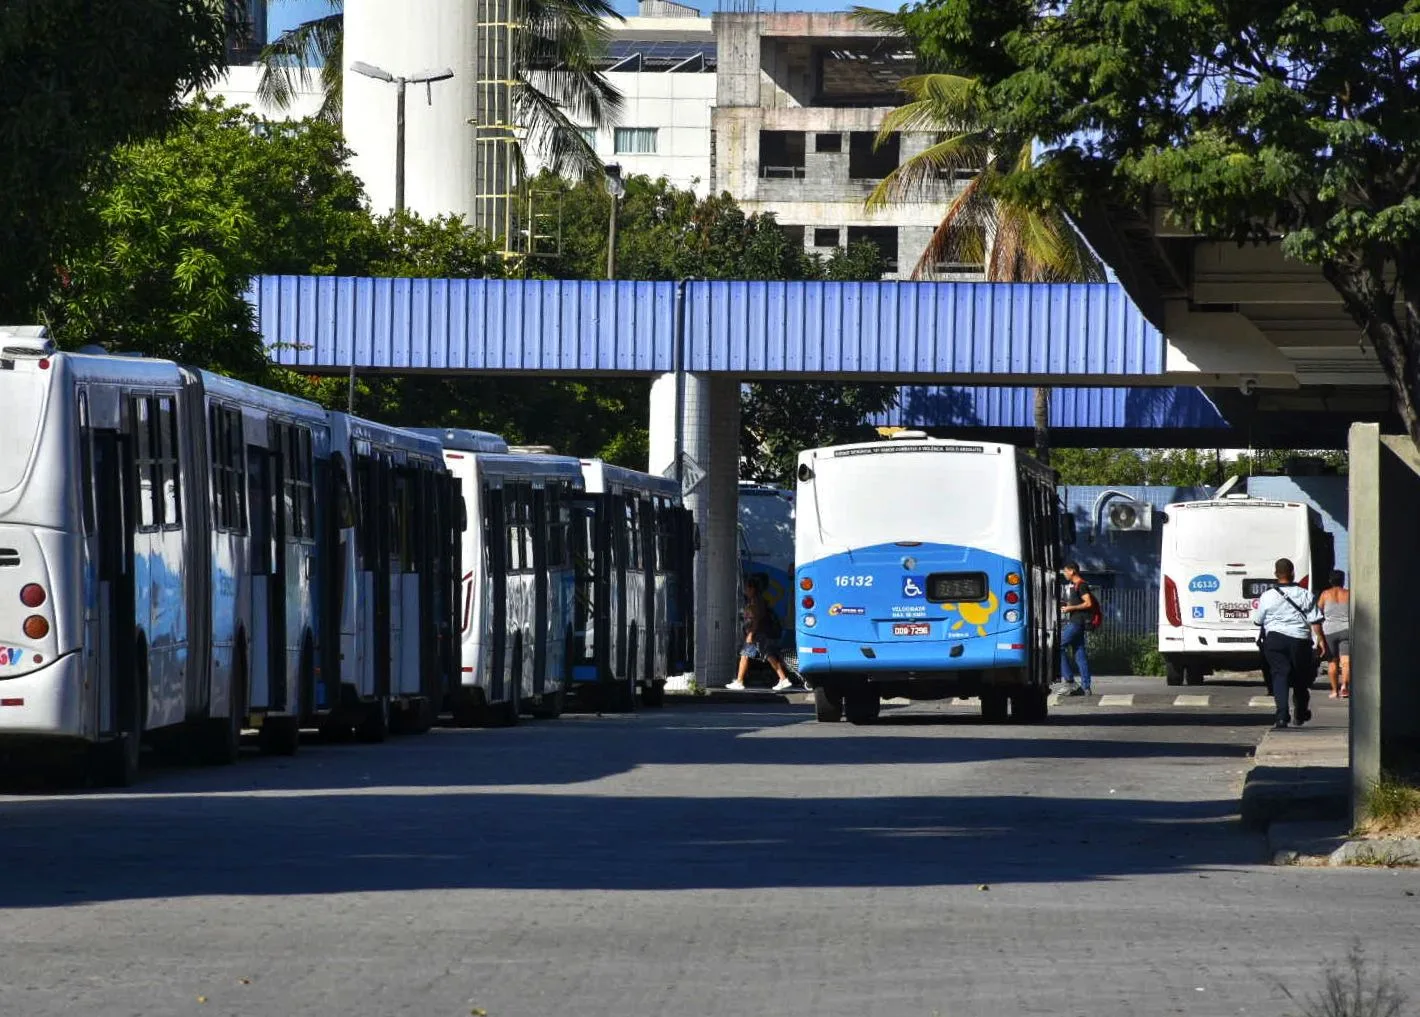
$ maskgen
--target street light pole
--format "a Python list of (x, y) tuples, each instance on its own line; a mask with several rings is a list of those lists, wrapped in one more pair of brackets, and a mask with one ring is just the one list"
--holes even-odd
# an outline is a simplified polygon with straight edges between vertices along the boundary
[(396, 145), (395, 192), (394, 205), (396, 215), (402, 214), (405, 206), (406, 97), (407, 79), (403, 77), (397, 78)]
[[(408, 76), (398, 76), (380, 67), (360, 61), (354, 61), (350, 66), (350, 70), (367, 77), (396, 85), (395, 189), (394, 202), (394, 211), (397, 216), (403, 213), (405, 208), (406, 96), (407, 83), (425, 83), (427, 104), (432, 105), (432, 83), (452, 78), (455, 74), (451, 68), (424, 70)], [(347, 399), (347, 412), (353, 414), (355, 395), (355, 368), (352, 349), (352, 361), (349, 372)]]
[(606, 276), (608, 281), (615, 279), (615, 261), (617, 226), (618, 201), (625, 192), (625, 187), (621, 177), (621, 167), (617, 164), (609, 164), (604, 167), (607, 191), (610, 197), (610, 209)]

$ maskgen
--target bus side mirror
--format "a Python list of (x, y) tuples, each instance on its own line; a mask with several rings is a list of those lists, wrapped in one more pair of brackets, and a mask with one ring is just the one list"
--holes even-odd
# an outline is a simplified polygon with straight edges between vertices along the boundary
[(1072, 514), (1063, 514), (1060, 521), (1061, 539), (1062, 543), (1066, 545), (1072, 545), (1076, 543), (1077, 536), (1076, 522)]
[(806, 483), (813, 479), (814, 475), (814, 471), (805, 463), (798, 466), (797, 477), (800, 482)]

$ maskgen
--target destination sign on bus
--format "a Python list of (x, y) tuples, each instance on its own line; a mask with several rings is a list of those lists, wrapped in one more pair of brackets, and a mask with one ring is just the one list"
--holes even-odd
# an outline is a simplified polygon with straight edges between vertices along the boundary
[(886, 454), (928, 452), (937, 453), (984, 453), (986, 449), (982, 446), (931, 445), (914, 446), (892, 445), (884, 445), (858, 448), (844, 448), (834, 450), (833, 457)]

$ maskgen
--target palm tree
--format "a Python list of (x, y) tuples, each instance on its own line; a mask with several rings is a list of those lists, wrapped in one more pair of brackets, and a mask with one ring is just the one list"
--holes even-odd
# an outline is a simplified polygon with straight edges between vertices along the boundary
[[(521, 85), (513, 93), (514, 112), (527, 132), (522, 143), (543, 155), (543, 165), (557, 174), (600, 174), (601, 163), (574, 120), (579, 119), (597, 127), (616, 121), (622, 106), (622, 96), (596, 68), (596, 59), (606, 51), (611, 35), (604, 18), (620, 18), (609, 0), (525, 0), (524, 50), (516, 61), (515, 74)], [(324, 99), (319, 116), (334, 121), (340, 120), (343, 34), (343, 0), (328, 0), (332, 12), (285, 31), (263, 49), (259, 59), (262, 69), (257, 95), (260, 100), (282, 110), (290, 105), (298, 88), (310, 86), (313, 68), (317, 68)]]
[[(1061, 210), (1030, 205), (1001, 196), (999, 185), (1005, 177), (1031, 166), (1034, 156), (1032, 138), (1003, 136), (986, 128), (983, 90), (973, 78), (946, 73), (930, 73), (905, 78), (901, 86), (910, 101), (888, 114), (879, 130), (879, 144), (898, 132), (927, 132), (935, 136), (931, 146), (910, 157), (880, 182), (867, 200), (868, 208), (879, 208), (896, 199), (937, 190), (946, 181), (966, 177), (962, 188), (952, 197), (912, 273), (912, 278), (932, 278), (939, 264), (982, 264), (988, 282), (1096, 282), (1105, 280), (1104, 266)], [(1049, 462), (1049, 388), (1037, 387), (1034, 392), (1034, 426), (1037, 455)], [(901, 33), (901, 23), (896, 13), (859, 9), (858, 16), (869, 24)]]

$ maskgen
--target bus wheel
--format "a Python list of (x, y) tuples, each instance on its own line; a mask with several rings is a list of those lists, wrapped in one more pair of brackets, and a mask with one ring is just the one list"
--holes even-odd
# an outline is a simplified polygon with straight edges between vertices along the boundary
[(1008, 718), (1008, 696), (1004, 691), (994, 688), (985, 688), (980, 692), (980, 708), (983, 721), (989, 724), (997, 724), (1006, 722)]
[(870, 724), (876, 721), (880, 715), (881, 698), (869, 684), (850, 691), (845, 698), (845, 714), (849, 723), (856, 725)]
[(228, 717), (208, 720), (202, 755), (204, 761), (211, 765), (231, 765), (237, 761), (240, 753), (241, 735), (245, 719), (245, 699), (246, 677), (245, 649), (239, 644), (234, 655), (229, 687)]
[(286, 715), (267, 715), (259, 731), (258, 746), (263, 755), (294, 756), (299, 748), (299, 721), (297, 717)]
[(651, 708), (660, 708), (664, 706), (665, 698), (665, 682), (655, 681), (643, 688), (641, 695), (641, 702), (644, 707)]
[(1044, 722), (1048, 716), (1048, 691), (1035, 686), (1030, 686), (1013, 691), (1009, 696), (1010, 712), (1014, 720), (1019, 723), (1036, 724)]
[(1205, 673), (1203, 665), (1198, 663), (1190, 663), (1185, 668), (1185, 681), (1187, 685), (1194, 686), (1202, 686), (1205, 682)]
[(356, 735), (361, 742), (370, 743), (381, 743), (387, 739), (390, 729), (390, 705), (387, 697), (378, 697), (365, 704), (363, 716), (356, 729)]
[(827, 723), (835, 723), (841, 720), (843, 709), (843, 695), (841, 690), (830, 688), (821, 685), (814, 688), (815, 717), (817, 721)]
[(143, 692), (147, 687), (146, 649), (139, 646), (137, 676), (121, 690), (119, 729), (111, 740), (91, 747), (90, 770), (93, 782), (98, 787), (130, 787), (138, 778), (143, 724)]
[(565, 708), (566, 693), (564, 688), (559, 688), (556, 692), (543, 694), (539, 705), (533, 708), (531, 712), (534, 717), (542, 719), (555, 719), (561, 716)]
[(474, 688), (467, 691), (456, 692), (451, 697), (450, 709), (453, 725), (460, 728), (471, 728), (487, 725), (487, 708), (482, 688)]
[(1165, 678), (1167, 686), (1183, 686), (1185, 678), (1185, 670), (1183, 665), (1176, 657), (1170, 657), (1166, 659), (1166, 673)]

